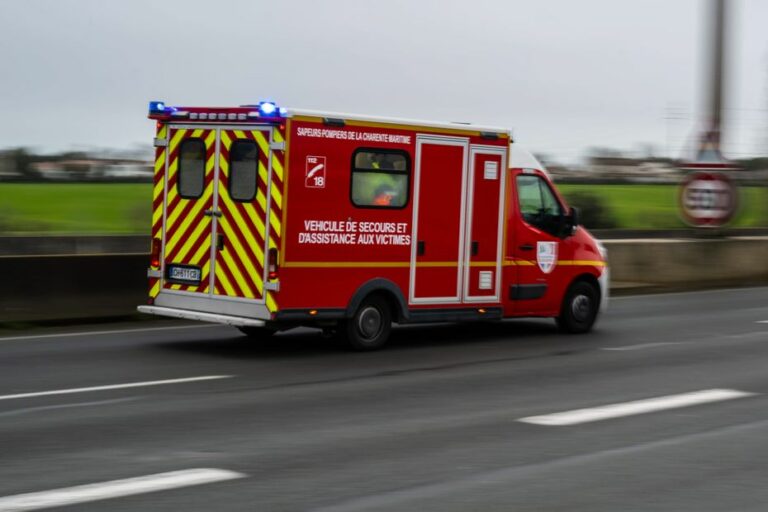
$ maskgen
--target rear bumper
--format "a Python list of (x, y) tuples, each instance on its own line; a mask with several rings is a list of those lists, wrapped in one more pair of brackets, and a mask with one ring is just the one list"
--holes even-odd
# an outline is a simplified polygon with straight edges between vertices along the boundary
[(238, 316), (213, 313), (209, 313), (183, 309), (158, 306), (153, 306), (143, 305), (137, 307), (137, 310), (142, 313), (199, 321), (217, 323), (235, 326), (261, 327), (265, 326), (265, 321), (261, 320)]

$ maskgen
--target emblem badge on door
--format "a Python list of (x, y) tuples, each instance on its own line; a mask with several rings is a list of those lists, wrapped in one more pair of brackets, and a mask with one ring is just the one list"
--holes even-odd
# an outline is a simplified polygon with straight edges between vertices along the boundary
[(550, 273), (556, 265), (557, 259), (558, 246), (557, 242), (545, 242), (539, 241), (537, 244), (537, 263), (542, 272), (546, 274)]

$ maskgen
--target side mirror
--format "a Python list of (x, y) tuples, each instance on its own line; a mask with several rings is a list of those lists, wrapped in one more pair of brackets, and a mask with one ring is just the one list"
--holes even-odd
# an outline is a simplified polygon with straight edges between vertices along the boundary
[(563, 221), (563, 226), (562, 237), (566, 238), (573, 235), (575, 233), (576, 229), (580, 222), (579, 217), (579, 210), (572, 206), (568, 214), (564, 216)]
[(574, 229), (580, 225), (580, 213), (577, 207), (571, 207), (570, 213), (571, 225)]

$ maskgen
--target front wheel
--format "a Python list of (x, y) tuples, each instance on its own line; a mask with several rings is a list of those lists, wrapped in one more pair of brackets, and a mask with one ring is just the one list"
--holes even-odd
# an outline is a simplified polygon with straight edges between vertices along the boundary
[(592, 327), (596, 320), (599, 308), (599, 292), (595, 286), (585, 281), (579, 281), (570, 286), (562, 305), (560, 314), (556, 319), (556, 323), (561, 330), (571, 333), (584, 333), (589, 331)]
[(365, 299), (351, 319), (346, 322), (346, 332), (347, 344), (351, 349), (363, 351), (375, 350), (385, 345), (391, 330), (391, 311), (387, 302), (382, 297), (374, 296)]

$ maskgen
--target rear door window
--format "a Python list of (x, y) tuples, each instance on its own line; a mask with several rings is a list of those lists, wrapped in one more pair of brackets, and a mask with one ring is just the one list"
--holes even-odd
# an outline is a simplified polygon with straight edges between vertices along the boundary
[(230, 171), (229, 190), (230, 196), (233, 200), (243, 202), (250, 202), (255, 198), (257, 189), (258, 148), (255, 141), (237, 140), (232, 145), (230, 152)]
[(204, 182), (205, 156), (206, 152), (204, 143), (202, 139), (187, 139), (180, 144), (179, 153), (179, 164), (177, 186), (177, 191), (182, 198), (189, 199), (194, 199), (198, 198), (202, 195)]

